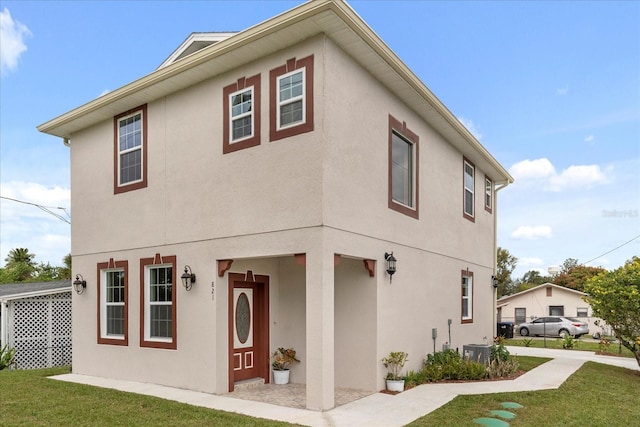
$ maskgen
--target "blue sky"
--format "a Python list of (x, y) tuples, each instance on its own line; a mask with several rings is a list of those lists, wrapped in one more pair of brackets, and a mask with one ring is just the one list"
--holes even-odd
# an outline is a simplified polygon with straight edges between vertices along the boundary
[[(640, 24), (640, 2), (350, 1), (352, 7), (502, 164), (516, 179), (516, 183), (498, 193), (498, 244), (520, 259), (514, 277), (536, 268), (542, 272), (570, 257), (612, 270), (640, 252)], [(1, 24), (0, 137), (0, 195), (46, 206), (66, 218), (69, 207), (69, 151), (58, 138), (38, 133), (36, 126), (153, 71), (193, 31), (240, 31), (296, 6), (301, 1), (157, 1), (0, 1)], [(11, 248), (27, 247), (40, 262), (62, 265), (62, 257), (70, 251), (70, 225), (36, 207), (2, 199), (0, 203), (0, 265)]]

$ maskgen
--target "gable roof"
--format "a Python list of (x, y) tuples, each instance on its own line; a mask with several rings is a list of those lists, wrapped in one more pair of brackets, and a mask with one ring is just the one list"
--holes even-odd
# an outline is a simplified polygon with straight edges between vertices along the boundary
[(237, 33), (235, 32), (194, 32), (188, 36), (186, 40), (157, 68), (160, 69), (204, 48), (223, 40)]
[(0, 285), (0, 301), (6, 301), (36, 296), (67, 292), (72, 290), (71, 281), (69, 280), (65, 280), (63, 281), (40, 282), (28, 283), (24, 283), (4, 284)]
[(529, 293), (534, 292), (543, 288), (551, 287), (554, 288), (571, 293), (573, 293), (579, 296), (586, 296), (587, 294), (583, 292), (569, 288), (558, 285), (548, 282), (520, 292), (510, 295), (504, 296), (498, 299), (496, 303), (503, 303), (504, 306), (507, 302), (515, 297), (523, 295)]
[(507, 185), (513, 181), (512, 177), (469, 131), (354, 11), (346, 2), (339, 0), (311, 0), (277, 16), (185, 56), (177, 55), (175, 59), (147, 75), (64, 114), (38, 126), (37, 130), (66, 139), (72, 139), (73, 133), (106, 120), (111, 120), (114, 116), (137, 106), (160, 98), (293, 45), (318, 34), (324, 34), (411, 108), (466, 157), (489, 175), (497, 185)]

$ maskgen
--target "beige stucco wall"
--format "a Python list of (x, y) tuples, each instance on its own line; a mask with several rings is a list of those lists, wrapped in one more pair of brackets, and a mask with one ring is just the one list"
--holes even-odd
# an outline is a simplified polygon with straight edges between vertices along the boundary
[[(228, 275), (218, 278), (216, 260), (234, 259), (231, 271), (270, 275), (270, 348), (295, 347), (302, 362), (292, 370), (292, 382), (321, 384), (308, 395), (308, 402), (327, 402), (334, 386), (380, 390), (385, 372), (379, 360), (391, 351), (408, 351), (410, 362), (405, 369), (418, 369), (427, 353), (433, 351), (432, 328), (438, 328), (437, 351), (448, 340), (447, 319), (452, 319), (450, 344), (454, 347), (481, 342), (492, 337), (494, 292), (489, 280), (493, 270), (494, 217), (483, 209), (484, 172), (476, 168), (476, 223), (462, 218), (462, 155), (325, 37), (315, 37), (297, 46), (148, 104), (148, 188), (117, 195), (113, 194), (113, 121), (104, 122), (72, 136), (72, 248), (74, 273), (82, 273), (89, 283), (86, 293), (74, 296), (74, 372), (78, 373), (157, 383), (216, 393), (227, 392)], [(139, 348), (139, 259), (156, 255), (177, 255), (178, 278), (185, 263), (197, 274), (197, 282), (189, 293), (179, 286), (177, 300), (178, 350)], [(269, 143), (269, 71), (293, 57), (301, 58), (314, 54), (315, 131)], [(420, 218), (416, 220), (387, 208), (388, 114), (398, 118), (420, 137)], [(222, 155), (222, 88), (242, 77), (262, 73), (262, 145)], [(96, 264), (110, 259), (129, 260), (129, 347), (96, 344)], [(474, 272), (473, 323), (460, 323), (461, 269)], [(385, 272), (384, 253), (391, 250), (398, 260), (398, 270), (391, 285)], [(376, 260), (375, 277), (369, 277), (361, 259)], [(307, 254), (306, 267), (296, 263), (293, 254)], [(342, 255), (334, 268), (334, 254)]]

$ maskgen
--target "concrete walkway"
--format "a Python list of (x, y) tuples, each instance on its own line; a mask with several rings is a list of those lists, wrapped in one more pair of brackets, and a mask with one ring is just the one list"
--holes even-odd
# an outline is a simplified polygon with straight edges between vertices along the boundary
[(319, 427), (339, 426), (372, 426), (389, 427), (402, 426), (433, 411), (459, 395), (479, 394), (556, 389), (586, 361), (593, 361), (638, 370), (640, 369), (634, 359), (609, 356), (598, 356), (593, 352), (517, 347), (507, 347), (511, 354), (516, 355), (544, 357), (552, 357), (552, 360), (513, 380), (458, 383), (430, 384), (422, 385), (396, 395), (377, 393), (324, 412), (318, 412), (244, 400), (158, 385), (117, 380), (73, 374), (60, 375), (51, 378), (60, 380), (85, 384), (158, 397), (198, 406), (262, 418)]

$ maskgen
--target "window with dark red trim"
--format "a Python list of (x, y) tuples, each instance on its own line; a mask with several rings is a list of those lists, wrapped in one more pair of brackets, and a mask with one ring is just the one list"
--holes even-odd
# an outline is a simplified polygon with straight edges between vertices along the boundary
[(473, 323), (473, 296), (474, 292), (473, 279), (473, 272), (466, 270), (462, 270), (461, 275), (462, 278), (461, 283), (461, 323)]
[(98, 297), (98, 323), (97, 340), (98, 344), (128, 345), (128, 261), (115, 261), (111, 258), (110, 261), (97, 264), (98, 289), (97, 299)]
[(465, 158), (463, 161), (463, 216), (470, 221), (475, 222), (475, 165)]
[(140, 347), (148, 347), (170, 349), (177, 349), (177, 344), (176, 334), (177, 330), (176, 307), (177, 300), (176, 277), (176, 256), (170, 256), (162, 257), (157, 253), (154, 258), (145, 258), (140, 260), (140, 311), (141, 315), (140, 324)]
[(490, 213), (492, 213), (493, 207), (493, 182), (489, 177), (485, 176), (485, 195), (484, 199), (485, 203), (485, 210)]
[(418, 219), (419, 215), (419, 150), (419, 137), (407, 128), (406, 124), (389, 115), (388, 136), (388, 207), (394, 210), (414, 218)]
[(261, 141), (260, 135), (261, 113), (261, 76), (259, 74), (248, 78), (240, 78), (234, 83), (223, 88), (223, 150), (224, 154), (259, 145)]
[(147, 108), (145, 104), (114, 117), (114, 194), (140, 189), (147, 186)]
[(270, 71), (270, 141), (277, 140), (299, 134), (312, 131), (314, 127), (313, 90), (314, 56), (311, 55), (300, 60), (290, 59), (283, 65)]

